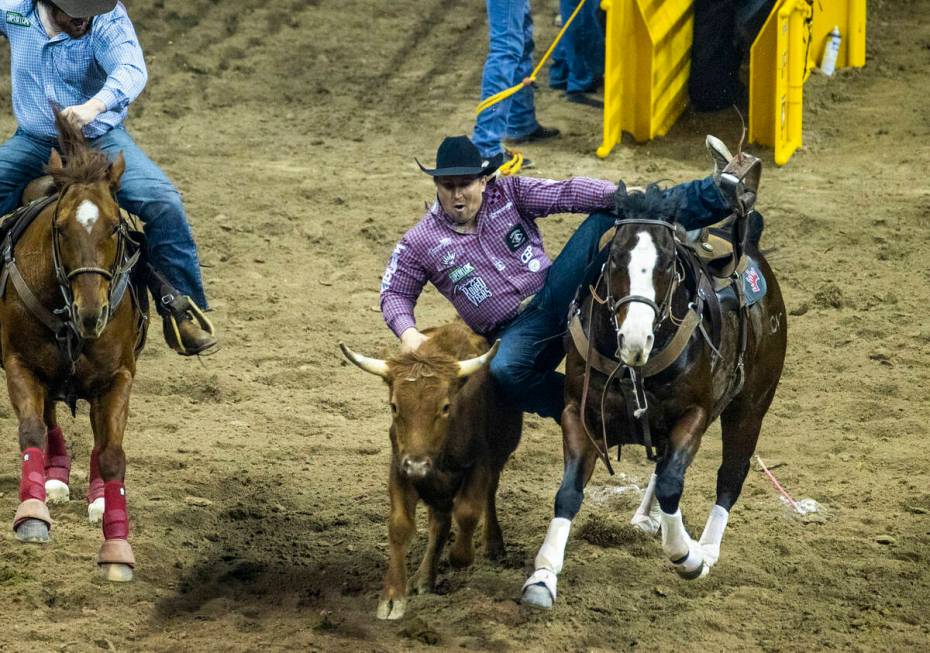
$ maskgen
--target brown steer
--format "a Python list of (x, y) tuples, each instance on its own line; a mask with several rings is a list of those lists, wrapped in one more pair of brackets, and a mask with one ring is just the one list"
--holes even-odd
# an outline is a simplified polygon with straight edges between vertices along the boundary
[(496, 514), (495, 497), (501, 470), (520, 440), (523, 413), (504, 404), (495, 394), (486, 367), (497, 351), (497, 344), (489, 350), (486, 341), (459, 322), (424, 331), (430, 338), (414, 352), (401, 353), (385, 361), (358, 355), (340, 343), (344, 355), (357, 366), (386, 380), (393, 420), (390, 431), (392, 450), (389, 489), (391, 507), (389, 519), (390, 561), (376, 615), (381, 619), (400, 619), (405, 613), (408, 587), (405, 560), (406, 545), (415, 528), (415, 508), (420, 498), (429, 506), (429, 540), (423, 560), (409, 583), (409, 590), (424, 594), (434, 588), (440, 555), (447, 540), (453, 515), (459, 531), (450, 549), (450, 564), (459, 568), (471, 565), (474, 555), (472, 541), (475, 527), (485, 509), (484, 547), (486, 555), (493, 559), (504, 553), (504, 542)]

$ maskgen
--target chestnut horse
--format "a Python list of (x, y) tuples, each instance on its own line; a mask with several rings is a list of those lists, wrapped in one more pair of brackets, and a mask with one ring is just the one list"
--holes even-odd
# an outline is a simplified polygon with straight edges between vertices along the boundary
[[(617, 226), (603, 271), (590, 292), (585, 288), (571, 325), (566, 366), (566, 406), (562, 414), (564, 477), (555, 502), (555, 515), (535, 562), (535, 570), (524, 586), (523, 602), (538, 607), (552, 607), (571, 523), (581, 506), (585, 489), (599, 456), (610, 466), (606, 450), (615, 445), (644, 443), (657, 465), (632, 523), (650, 535), (661, 531), (662, 549), (680, 576), (690, 580), (705, 575), (717, 561), (730, 510), (740, 494), (766, 413), (773, 399), (783, 366), (787, 342), (785, 306), (776, 279), (758, 246), (762, 216), (752, 213), (737, 220), (739, 235), (748, 220), (749, 237), (736, 239), (744, 247), (746, 274), (732, 276), (728, 294), (719, 305), (711, 274), (683, 242), (685, 233), (673, 220), (674, 209), (654, 184), (642, 192), (632, 192), (619, 202)], [(697, 452), (704, 432), (719, 415), (722, 427), (722, 463), (717, 473), (716, 500), (699, 541), (692, 540), (684, 527), (679, 506), (686, 471)], [(745, 300), (744, 282), (766, 294)], [(575, 323), (581, 324), (588, 341), (580, 347)]]
[(18, 419), (22, 467), (19, 504), (13, 524), (17, 539), (24, 542), (48, 542), (52, 522), (46, 502), (68, 501), (70, 458), (56, 415), (56, 401), (66, 401), (73, 411), (77, 398), (88, 401), (95, 442), (90, 461), (88, 512), (91, 522), (103, 520), (104, 541), (96, 558), (102, 572), (109, 580), (131, 580), (134, 557), (128, 541), (128, 518), (124, 485), (125, 459), (122, 444), (137, 356), (144, 344), (147, 310), (144, 287), (132, 283), (130, 277), (140, 249), (115, 199), (124, 166), (122, 153), (111, 163), (103, 152), (90, 148), (81, 133), (55, 111), (64, 159), (53, 149), (46, 170), (54, 182), (54, 194), (20, 210), (20, 225), (4, 238), (0, 301), (0, 351), (11, 403)]

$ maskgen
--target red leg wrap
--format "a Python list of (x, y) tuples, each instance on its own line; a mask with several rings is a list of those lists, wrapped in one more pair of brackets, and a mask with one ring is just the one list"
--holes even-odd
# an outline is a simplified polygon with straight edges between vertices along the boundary
[(46, 462), (46, 478), (60, 481), (67, 485), (69, 482), (71, 461), (64, 438), (62, 430), (59, 425), (48, 431), (47, 439)]
[(44, 503), (46, 499), (45, 482), (45, 469), (44, 454), (40, 449), (32, 447), (26, 449), (22, 455), (22, 467), (19, 497), (21, 501), (36, 499)]
[(97, 499), (104, 497), (104, 483), (100, 475), (98, 458), (99, 454), (95, 448), (91, 453), (90, 466), (90, 471), (89, 486), (87, 494), (87, 502), (91, 503)]
[(103, 528), (105, 540), (122, 539), (128, 539), (128, 514), (127, 510), (124, 485), (123, 481), (107, 481), (105, 485), (104, 493), (105, 509), (103, 520)]

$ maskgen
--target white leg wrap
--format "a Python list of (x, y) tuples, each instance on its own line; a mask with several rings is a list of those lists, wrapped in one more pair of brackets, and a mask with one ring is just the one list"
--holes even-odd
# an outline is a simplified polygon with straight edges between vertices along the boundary
[(658, 503), (655, 499), (655, 488), (657, 475), (653, 473), (645, 490), (642, 501), (631, 519), (631, 524), (639, 530), (650, 535), (655, 535), (659, 531), (661, 523), (660, 518), (660, 510)]
[(532, 585), (543, 584), (549, 592), (554, 602), (557, 594), (557, 575), (548, 569), (536, 569), (532, 575), (526, 581), (521, 591)]
[(683, 525), (681, 510), (671, 515), (661, 512), (662, 525), (661, 529), (663, 550), (674, 565), (678, 574), (686, 578), (691, 579), (707, 574), (703, 559), (703, 552), (699, 544), (691, 539)]
[(557, 593), (557, 575), (562, 569), (564, 558), (564, 554), (571, 526), (571, 521), (564, 518), (554, 518), (550, 523), (544, 542), (534, 560), (535, 570), (524, 584), (523, 590), (532, 585), (541, 584), (545, 586), (554, 601)]
[(722, 538), (728, 522), (729, 512), (719, 505), (715, 505), (710, 512), (709, 516), (699, 542), (704, 554), (704, 560), (708, 567), (713, 566), (719, 559)]
[(534, 562), (536, 570), (547, 569), (556, 574), (561, 572), (564, 560), (564, 554), (571, 526), (571, 521), (564, 518), (554, 518), (550, 523), (544, 542), (536, 556)]

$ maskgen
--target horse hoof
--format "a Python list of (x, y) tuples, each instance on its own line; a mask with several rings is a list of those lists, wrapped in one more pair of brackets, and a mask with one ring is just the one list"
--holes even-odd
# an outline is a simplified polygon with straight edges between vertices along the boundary
[(47, 498), (47, 503), (67, 503), (70, 499), (70, 493), (69, 486), (60, 480), (50, 479), (45, 481), (45, 486)]
[(396, 620), (402, 618), (405, 614), (407, 602), (407, 598), (399, 598), (397, 599), (385, 599), (379, 602), (377, 613), (378, 619), (385, 620)]
[(104, 513), (105, 505), (105, 501), (103, 497), (101, 497), (94, 500), (92, 503), (88, 504), (88, 519), (91, 524), (96, 524), (101, 522)]
[(49, 531), (49, 525), (40, 520), (30, 518), (22, 521), (17, 527), (15, 531), (16, 537), (19, 541), (26, 543), (46, 543), (50, 540)]
[(691, 571), (688, 571), (682, 567), (676, 567), (676, 571), (681, 578), (685, 580), (695, 580), (707, 576), (710, 570), (710, 566), (703, 561), (700, 566)]
[(636, 514), (631, 520), (631, 525), (638, 530), (650, 536), (654, 536), (659, 533), (660, 527), (660, 522), (649, 515)]
[(98, 565), (98, 570), (101, 576), (107, 580), (113, 582), (128, 582), (133, 580), (133, 569), (129, 565), (117, 563), (102, 563)]
[(537, 583), (528, 586), (524, 589), (521, 602), (525, 605), (537, 608), (546, 609), (551, 609), (553, 606), (553, 598), (548, 588), (542, 583)]

